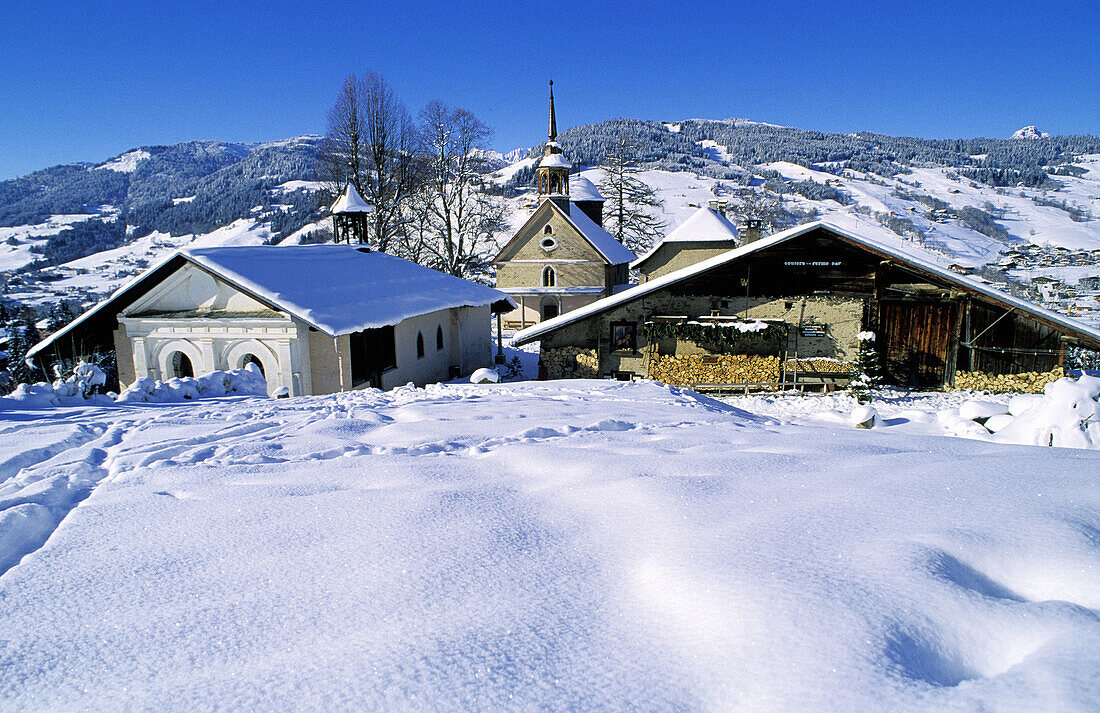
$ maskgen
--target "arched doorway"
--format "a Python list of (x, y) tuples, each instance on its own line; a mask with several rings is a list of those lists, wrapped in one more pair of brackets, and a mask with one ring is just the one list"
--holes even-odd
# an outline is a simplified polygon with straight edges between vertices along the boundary
[(243, 368), (249, 363), (255, 363), (268, 384), (269, 393), (272, 393), (282, 385), (292, 389), (294, 384), (285, 382), (283, 375), (285, 367), (279, 360), (274, 351), (264, 343), (254, 339), (245, 339), (227, 345), (219, 361), (226, 369), (238, 369)]
[(186, 354), (181, 351), (176, 351), (171, 354), (169, 358), (169, 363), (171, 367), (171, 378), (183, 378), (194, 377), (194, 369), (191, 360)]
[(260, 371), (261, 375), (266, 376), (263, 364), (259, 357), (251, 353), (246, 353), (241, 358), (237, 368), (246, 368), (250, 364), (255, 364)]
[(156, 345), (150, 360), (156, 367), (155, 373), (149, 374), (166, 381), (173, 378), (184, 378), (206, 373), (211, 368), (203, 358), (202, 353), (196, 345), (185, 339), (175, 339)]

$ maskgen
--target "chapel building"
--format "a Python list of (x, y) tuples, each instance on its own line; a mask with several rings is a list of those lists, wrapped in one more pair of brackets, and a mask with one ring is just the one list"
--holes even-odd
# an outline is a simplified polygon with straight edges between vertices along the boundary
[(629, 281), (629, 264), (636, 256), (602, 227), (604, 199), (591, 181), (577, 174), (570, 175), (572, 166), (557, 142), (556, 116), (551, 82), (548, 141), (537, 169), (538, 207), (493, 260), (497, 273), (497, 288), (512, 297), (519, 307), (503, 316), (507, 328), (521, 329), (589, 304), (612, 294)]

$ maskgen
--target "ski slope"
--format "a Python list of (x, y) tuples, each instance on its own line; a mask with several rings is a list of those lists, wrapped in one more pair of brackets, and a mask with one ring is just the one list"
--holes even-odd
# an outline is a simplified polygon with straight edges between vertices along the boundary
[(0, 577), (0, 710), (599, 711), (1094, 711), (1100, 689), (1100, 452), (1073, 449), (1009, 446), (903, 429), (862, 431), (821, 421), (800, 425), (796, 407), (753, 402), (756, 413), (657, 384), (559, 380), (493, 385), (447, 385), (280, 400), (241, 396), (192, 403), (8, 412), (0, 429), (0, 535), (23, 559)]

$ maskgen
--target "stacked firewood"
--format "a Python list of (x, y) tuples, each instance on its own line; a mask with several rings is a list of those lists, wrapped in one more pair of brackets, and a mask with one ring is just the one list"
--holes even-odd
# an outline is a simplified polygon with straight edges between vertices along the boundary
[(770, 356), (741, 355), (698, 355), (668, 356), (654, 355), (651, 360), (648, 377), (668, 384), (679, 385), (706, 383), (726, 384), (731, 383), (777, 383), (780, 379), (781, 358)]
[(957, 371), (955, 375), (955, 388), (961, 390), (987, 391), (1000, 393), (1007, 392), (1034, 393), (1042, 393), (1046, 385), (1064, 376), (1064, 371), (1060, 366), (1049, 372), (1030, 372), (1015, 374), (992, 374), (980, 372), (969, 372)]

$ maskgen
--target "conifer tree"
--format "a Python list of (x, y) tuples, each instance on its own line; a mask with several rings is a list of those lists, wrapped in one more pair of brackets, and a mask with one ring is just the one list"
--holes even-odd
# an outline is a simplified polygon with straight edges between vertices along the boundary
[(664, 205), (653, 189), (638, 177), (639, 169), (634, 159), (635, 145), (625, 134), (620, 134), (606, 154), (600, 166), (605, 175), (598, 188), (605, 199), (604, 210), (604, 229), (637, 254), (646, 251), (662, 236), (666, 224), (655, 215)]
[(35, 370), (28, 366), (25, 361), (27, 351), (38, 342), (38, 334), (34, 326), (22, 318), (10, 323), (8, 328), (9, 336), (7, 353), (7, 368), (13, 386), (22, 383), (32, 383), (38, 375)]
[(856, 370), (857, 372), (850, 384), (849, 388), (859, 403), (863, 404), (872, 401), (872, 390), (881, 386), (884, 380), (884, 373), (879, 360), (878, 350), (875, 344), (875, 332), (863, 331), (857, 335), (860, 343)]

